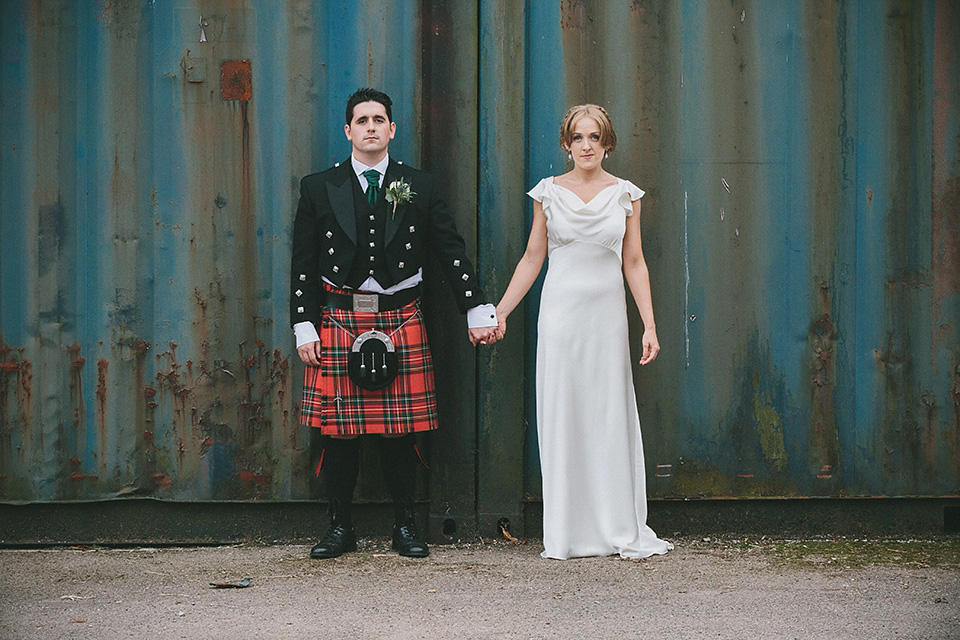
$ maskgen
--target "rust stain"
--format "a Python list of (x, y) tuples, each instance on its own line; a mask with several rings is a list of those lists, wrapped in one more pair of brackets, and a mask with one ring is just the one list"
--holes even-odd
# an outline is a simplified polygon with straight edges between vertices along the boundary
[(109, 363), (104, 357), (97, 360), (97, 371), (98, 375), (96, 393), (98, 401), (102, 406), (99, 408), (105, 413), (106, 410), (105, 405), (107, 393), (107, 382)]
[(98, 435), (100, 467), (102, 473), (106, 478), (108, 457), (107, 448), (107, 391), (109, 362), (102, 357), (97, 360), (97, 384), (95, 392), (96, 402), (95, 417)]
[(24, 348), (8, 346), (0, 334), (0, 463), (5, 469), (14, 467), (14, 451), (12, 445), (14, 423), (19, 422), (21, 446), (17, 448), (16, 455), (20, 465), (26, 464), (30, 457), (34, 426), (32, 418), (32, 362), (23, 358)]
[(113, 0), (100, 0), (97, 2), (96, 13), (96, 18), (98, 23), (103, 26), (109, 26), (113, 20), (114, 12)]
[(154, 472), (151, 477), (154, 483), (162, 489), (168, 490), (172, 488), (172, 482), (171, 478), (169, 474), (158, 472)]
[(82, 370), (86, 359), (81, 356), (82, 348), (76, 340), (74, 343), (66, 347), (70, 363), (69, 381), (70, 395), (70, 404), (73, 414), (73, 423), (76, 427), (75, 432), (78, 438), (84, 433), (85, 417), (86, 413), (83, 395)]
[(242, 469), (237, 474), (238, 478), (245, 483), (253, 483), (261, 487), (269, 487), (271, 480), (270, 475), (265, 472), (261, 472), (260, 474), (256, 474), (246, 469)]
[(221, 64), (221, 99), (229, 101), (249, 101), (252, 96), (252, 72), (250, 60), (224, 60)]

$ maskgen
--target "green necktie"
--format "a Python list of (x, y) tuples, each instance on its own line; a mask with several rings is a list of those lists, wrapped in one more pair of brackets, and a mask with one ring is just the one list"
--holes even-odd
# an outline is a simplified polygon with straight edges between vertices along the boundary
[(373, 209), (376, 204), (379, 197), (380, 188), (379, 183), (380, 174), (375, 168), (362, 172), (368, 183), (368, 187), (366, 193), (368, 202), (371, 209)]

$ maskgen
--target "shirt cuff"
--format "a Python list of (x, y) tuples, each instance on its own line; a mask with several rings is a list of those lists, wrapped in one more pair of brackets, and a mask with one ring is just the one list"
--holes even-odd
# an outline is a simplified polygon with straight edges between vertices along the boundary
[(467, 323), (469, 329), (492, 327), (498, 325), (495, 307), (493, 304), (483, 304), (467, 310)]
[(296, 339), (297, 348), (314, 341), (319, 341), (320, 339), (315, 326), (311, 321), (305, 321), (294, 324), (293, 327)]

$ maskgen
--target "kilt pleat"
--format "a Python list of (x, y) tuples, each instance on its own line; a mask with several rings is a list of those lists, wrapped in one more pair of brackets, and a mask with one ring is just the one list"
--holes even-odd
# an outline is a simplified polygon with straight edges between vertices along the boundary
[[(319, 366), (306, 366), (301, 407), (301, 424), (318, 429), (325, 435), (402, 434), (437, 429), (437, 410), (433, 366), (419, 299), (399, 309), (377, 313), (359, 312), (326, 308), (319, 332), (322, 346)], [(371, 329), (376, 329), (390, 336), (399, 357), (398, 375), (390, 385), (381, 390), (369, 391), (359, 387), (349, 378), (347, 358), (356, 336)]]

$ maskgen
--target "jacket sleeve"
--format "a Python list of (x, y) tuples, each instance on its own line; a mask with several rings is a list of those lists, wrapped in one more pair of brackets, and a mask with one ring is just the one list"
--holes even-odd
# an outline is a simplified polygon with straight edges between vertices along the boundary
[(471, 261), (467, 258), (465, 242), (457, 230), (455, 222), (447, 205), (438, 194), (435, 182), (430, 178), (428, 213), (430, 234), (428, 250), (435, 255), (447, 280), (450, 284), (458, 307), (461, 313), (466, 313), (468, 309), (487, 302), (479, 284), (477, 276)]
[(300, 322), (311, 321), (319, 330), (322, 318), (322, 308), (320, 304), (319, 237), (319, 211), (312, 197), (316, 192), (311, 189), (311, 175), (301, 179), (300, 195), (293, 228), (291, 264), (290, 311), (291, 326)]

